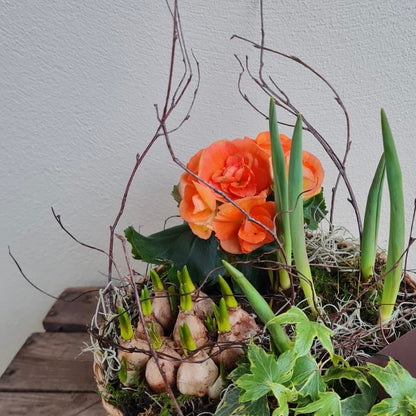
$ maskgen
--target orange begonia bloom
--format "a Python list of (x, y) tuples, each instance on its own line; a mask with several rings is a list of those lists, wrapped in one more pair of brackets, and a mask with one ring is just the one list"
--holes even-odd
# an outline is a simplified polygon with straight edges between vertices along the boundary
[[(258, 146), (259, 146), (265, 150), (270, 154), (271, 152), (271, 144), (270, 133), (269, 131), (265, 131), (258, 134), (255, 140)], [(284, 154), (290, 151), (291, 145), (291, 139), (286, 136), (287, 135), (281, 134), (279, 136)]]
[[(302, 151), (303, 177), (303, 200), (306, 200), (321, 192), (322, 184), (324, 177), (324, 171), (319, 159), (312, 154), (306, 151)], [(280, 139), (286, 163), (286, 170), (288, 173), (289, 166), (291, 143), (291, 139), (280, 133)], [(271, 154), (270, 132), (266, 131), (258, 134), (256, 138), (256, 143)]]
[[(257, 195), (261, 192), (270, 192), (272, 178), (269, 166), (269, 154), (258, 146), (252, 138), (230, 140), (222, 140), (215, 142), (205, 149), (201, 150), (192, 157), (187, 164), (187, 168), (204, 181), (221, 191), (233, 200)], [(212, 232), (212, 221), (215, 216), (217, 201), (224, 202), (224, 198), (204, 184), (187, 171), (180, 178), (178, 189), (182, 199), (179, 206), (179, 212), (181, 216), (190, 226), (193, 232), (200, 238), (208, 239)]]
[[(248, 253), (273, 240), (273, 235), (262, 227), (248, 220), (245, 214), (231, 203), (225, 203), (220, 206), (212, 224), (213, 228), (222, 248), (229, 253), (235, 254)], [(275, 203), (271, 201), (266, 202), (266, 193), (264, 192), (257, 196), (244, 198), (235, 201), (246, 213), (272, 231), (274, 230)]]
[[(272, 178), (269, 168), (269, 157), (268, 153), (258, 146), (254, 140), (246, 137), (245, 139), (223, 140), (215, 142), (205, 149), (200, 157), (197, 175), (204, 180), (211, 184), (224, 193), (233, 200), (257, 195), (261, 192), (269, 189), (272, 182)], [(224, 200), (220, 196), (216, 196), (220, 200)]]

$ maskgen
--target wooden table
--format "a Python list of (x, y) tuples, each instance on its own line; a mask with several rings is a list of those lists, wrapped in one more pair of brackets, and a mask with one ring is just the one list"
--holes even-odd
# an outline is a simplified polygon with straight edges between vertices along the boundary
[(55, 303), (43, 321), (45, 332), (31, 334), (0, 379), (0, 415), (5, 416), (76, 416), (105, 416), (93, 377), (92, 370), (93, 357), (91, 352), (81, 352), (89, 342), (89, 336), (86, 331), (96, 306), (98, 288), (84, 287), (66, 289)]

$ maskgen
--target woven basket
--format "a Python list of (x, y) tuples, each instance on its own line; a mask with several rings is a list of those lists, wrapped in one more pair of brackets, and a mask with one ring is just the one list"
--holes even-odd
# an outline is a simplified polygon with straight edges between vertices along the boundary
[(104, 374), (104, 370), (101, 364), (94, 360), (93, 367), (93, 371), (94, 377), (98, 387), (98, 389), (102, 399), (102, 403), (107, 415), (108, 416), (124, 416), (122, 412), (107, 401), (106, 398), (111, 398), (111, 395), (106, 388), (106, 384)]

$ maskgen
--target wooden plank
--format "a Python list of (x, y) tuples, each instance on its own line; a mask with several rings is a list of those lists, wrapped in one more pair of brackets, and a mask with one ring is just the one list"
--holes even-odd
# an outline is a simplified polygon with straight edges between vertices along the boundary
[(46, 331), (57, 332), (85, 332), (87, 327), (90, 326), (91, 319), (96, 310), (98, 290), (102, 288), (99, 287), (72, 287), (65, 290), (54, 304), (43, 321), (43, 325)]
[(0, 414), (3, 416), (24, 416), (28, 415), (33, 416), (57, 415), (62, 416), (105, 416), (99, 395), (94, 393), (20, 393), (0, 392)]
[(82, 348), (91, 341), (87, 333), (47, 333), (35, 333), (30, 336), (0, 379), (0, 391), (44, 391), (55, 392), (60, 391), (65, 392), (95, 392), (97, 388), (92, 373), (93, 355), (89, 352), (81, 353)]

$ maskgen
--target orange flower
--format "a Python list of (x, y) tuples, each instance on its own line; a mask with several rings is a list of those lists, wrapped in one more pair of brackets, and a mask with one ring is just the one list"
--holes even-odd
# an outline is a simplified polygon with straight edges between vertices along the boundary
[(180, 187), (180, 193), (182, 197), (179, 207), (179, 212), (181, 216), (189, 225), (194, 234), (203, 239), (208, 239), (212, 232), (212, 221), (215, 215), (216, 207), (216, 202), (215, 193), (205, 185), (203, 185), (194, 180), (191, 182), (182, 182), (182, 187)]
[[(321, 192), (322, 184), (324, 177), (324, 171), (319, 159), (312, 154), (306, 151), (302, 151), (303, 177), (303, 200), (306, 200)], [(267, 130), (258, 134), (256, 138), (256, 143), (270, 154), (271, 151), (270, 134)], [(280, 133), (280, 138), (286, 162), (286, 170), (288, 173), (289, 166), (291, 143), (291, 139)]]
[[(229, 253), (235, 254), (248, 253), (273, 240), (273, 236), (262, 227), (248, 220), (246, 216), (236, 207), (230, 203), (225, 203), (220, 206), (212, 224), (213, 228), (222, 248)], [(257, 196), (240, 199), (235, 201), (243, 210), (253, 218), (261, 223), (267, 228), (273, 231), (274, 227), (275, 206), (273, 201), (266, 202), (266, 193), (264, 192)]]
[[(268, 152), (269, 156), (271, 152), (271, 146), (270, 133), (269, 131), (265, 131), (258, 134), (255, 140), (258, 146), (259, 146)], [(291, 139), (286, 136), (287, 135), (281, 134), (279, 136), (284, 154), (290, 151), (291, 145)]]
[[(272, 182), (272, 178), (269, 168), (269, 157), (268, 153), (259, 147), (254, 140), (246, 137), (245, 139), (223, 140), (215, 142), (205, 149), (201, 154), (197, 173), (200, 177), (220, 190), (233, 200), (257, 195), (261, 192), (269, 189)], [(220, 196), (216, 195), (218, 200), (223, 200)]]

